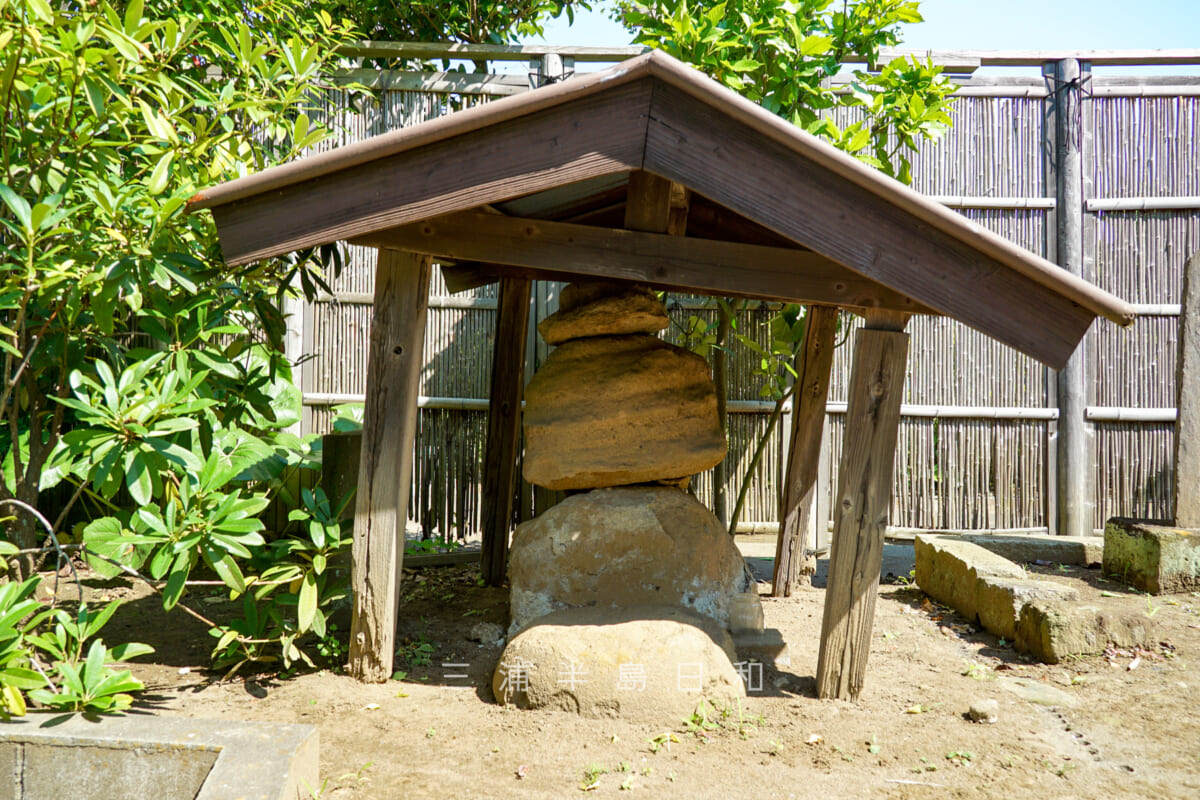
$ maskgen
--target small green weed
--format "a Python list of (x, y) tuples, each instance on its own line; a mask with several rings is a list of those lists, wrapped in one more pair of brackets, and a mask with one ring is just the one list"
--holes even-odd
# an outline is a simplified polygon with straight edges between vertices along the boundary
[(601, 776), (608, 773), (608, 769), (597, 763), (591, 763), (583, 768), (580, 784), (580, 789), (584, 791), (589, 791), (597, 787)]
[(661, 749), (665, 749), (670, 752), (670, 744), (673, 742), (678, 744), (680, 740), (676, 734), (669, 732), (665, 732), (647, 740), (649, 744), (649, 748), (652, 753), (656, 753)]

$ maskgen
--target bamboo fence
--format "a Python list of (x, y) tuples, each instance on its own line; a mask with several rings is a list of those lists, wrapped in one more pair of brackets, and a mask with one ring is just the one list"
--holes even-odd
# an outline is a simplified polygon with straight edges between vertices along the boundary
[[(1093, 526), (1117, 514), (1164, 518), (1170, 514), (1170, 467), (1173, 444), (1175, 339), (1183, 262), (1200, 247), (1200, 86), (1194, 78), (1092, 78), (1083, 96), (1085, 277), (1139, 306), (1144, 313), (1130, 331), (1097, 324), (1085, 340), (1091, 453)], [(948, 319), (923, 317), (911, 321), (910, 363), (896, 460), (891, 525), (897, 528), (956, 530), (1055, 529), (1055, 459), (1058, 416), (1054, 373), (1027, 357)], [(981, 225), (1054, 261), (1056, 200), (1047, 157), (1053, 150), (1054, 125), (1048, 112), (1052, 83), (1038, 78), (973, 78), (962, 81), (952, 130), (940, 141), (923, 145), (913, 161), (913, 185)], [(428, 533), (463, 537), (478, 529), (481, 502), (481, 467), (496, 302), (494, 286), (450, 296), (435, 269), (427, 334), (410, 516)], [(331, 282), (335, 295), (294, 309), (296, 356), (308, 355), (299, 372), (306, 403), (303, 432), (327, 432), (337, 403), (362, 401), (374, 251), (350, 247), (343, 272)], [(458, 94), (390, 89), (354, 110), (344, 90), (330, 88), (321, 103), (342, 144), (488, 100), (488, 82), (457, 79)], [(746, 347), (733, 343), (730, 357), (729, 472), (727, 490), (730, 507), (770, 413)], [(741, 518), (760, 530), (776, 521), (789, 422), (786, 415), (766, 446)], [(837, 476), (849, 366), (847, 347), (835, 353), (817, 530), (823, 533)], [(766, 345), (770, 308), (753, 306), (739, 315), (738, 331)], [(532, 325), (555, 309), (559, 284), (537, 284)], [(716, 310), (682, 297), (671, 312), (680, 323), (692, 314), (712, 321)], [(546, 347), (531, 334), (528, 350), (531, 370), (545, 357)], [(526, 518), (543, 501), (525, 487), (519, 513)], [(696, 477), (697, 496), (711, 502), (712, 473)], [(520, 90), (509, 76), (502, 94)]]

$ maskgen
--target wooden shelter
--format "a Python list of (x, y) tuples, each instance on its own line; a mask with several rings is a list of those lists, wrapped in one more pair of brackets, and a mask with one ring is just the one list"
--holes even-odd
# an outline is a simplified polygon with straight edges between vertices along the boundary
[(816, 472), (837, 307), (866, 317), (856, 340), (818, 672), (818, 691), (823, 698), (857, 696), (865, 671), (886, 519), (907, 349), (906, 320), (915, 313), (948, 315), (1057, 369), (1063, 366), (1096, 316), (1127, 326), (1134, 318), (1130, 305), (963, 218), (745, 100), (669, 56), (654, 51), (606, 70), (474, 108), (234, 181), (197, 194), (188, 208), (213, 210), (226, 260), (240, 264), (342, 239), (379, 248), (354, 543), (351, 669), (360, 679), (384, 680), (390, 677), (421, 354), (431, 260), (440, 261), (451, 290), (501, 282), (485, 471), (484, 573), (495, 583), (503, 579), (515, 476), (530, 280), (596, 278), (635, 281), (674, 291), (806, 303), (811, 313), (799, 374), (778, 564), (795, 557), (796, 537)]

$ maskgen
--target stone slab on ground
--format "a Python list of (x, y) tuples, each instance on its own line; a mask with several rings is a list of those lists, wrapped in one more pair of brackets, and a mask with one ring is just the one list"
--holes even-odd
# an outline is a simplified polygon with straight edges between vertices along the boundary
[(971, 542), (957, 538), (918, 535), (915, 539), (917, 585), (929, 595), (995, 634), (1013, 641), (1016, 648), (1048, 663), (1057, 663), (1067, 656), (1101, 653), (1109, 641), (1130, 646), (1141, 643), (1145, 637), (1145, 629), (1137, 619), (1103, 613), (1095, 609), (1080, 609), (1071, 604), (1080, 597), (1077, 589), (1048, 579), (1031, 577), (1017, 565)]
[(964, 534), (959, 538), (978, 545), (1017, 564), (1027, 564), (1039, 561), (1082, 566), (1092, 566), (1101, 564), (1105, 539), (1101, 536), (1072, 537), (1034, 534), (1022, 535)]
[(1015, 638), (1022, 609), (1029, 603), (1035, 601), (1066, 602), (1079, 600), (1079, 591), (1073, 587), (1049, 580), (1028, 578), (1020, 579), (992, 577), (984, 577), (977, 582), (976, 601), (979, 622), (987, 630), (1011, 641)]
[(1147, 593), (1161, 594), (1200, 590), (1200, 530), (1179, 528), (1147, 521), (1124, 518), (1112, 518), (1106, 523), (1104, 537), (1103, 572)]
[(622, 608), (570, 608), (540, 618), (513, 637), (504, 650), (493, 677), (492, 688), (498, 702), (525, 708), (549, 708), (574, 712), (586, 717), (616, 717), (673, 726), (693, 713), (701, 699), (719, 708), (735, 706), (747, 693), (734, 665), (736, 656), (730, 635), (711, 620), (675, 606), (637, 606)]
[(318, 790), (319, 737), (314, 726), (133, 715), (103, 718), (95, 723), (76, 716), (46, 728), (39, 717), (31, 716), (6, 722), (0, 732), (0, 763), (15, 771), (0, 781), (0, 800), (41, 800), (68, 796), (122, 800), (143, 800), (150, 795), (161, 800), (302, 800)]
[(916, 580), (919, 587), (932, 598), (951, 607), (970, 620), (979, 620), (980, 586), (983, 578), (998, 578), (1023, 581), (1028, 576), (1021, 567), (979, 546), (956, 537), (917, 535), (914, 540)]
[(754, 660), (775, 668), (790, 666), (790, 653), (786, 642), (778, 629), (768, 628), (757, 632), (739, 632), (732, 635), (734, 647), (739, 661)]
[(1024, 700), (1033, 704), (1051, 707), (1070, 707), (1076, 705), (1077, 701), (1074, 695), (1045, 682), (1026, 678), (1001, 678), (996, 681), (996, 685)]
[(1091, 606), (1080, 606), (1069, 603), (1034, 600), (1022, 608), (1014, 645), (1020, 651), (1025, 652), (1046, 663), (1054, 664), (1072, 656), (1100, 654), (1110, 642), (1120, 648), (1147, 647), (1154, 644), (1153, 624), (1146, 615), (1113, 613)]

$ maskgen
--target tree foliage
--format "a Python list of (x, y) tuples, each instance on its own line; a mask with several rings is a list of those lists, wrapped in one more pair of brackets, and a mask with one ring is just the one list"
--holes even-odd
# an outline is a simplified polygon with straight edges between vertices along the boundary
[[(310, 295), (325, 286), (321, 267), (336, 263), (324, 252), (229, 269), (222, 259), (210, 214), (184, 215), (185, 201), (203, 188), (297, 157), (330, 134), (310, 113), (321, 73), (356, 31), (296, 0), (246, 7), (193, 2), (195, 14), (134, 2), (61, 7), (44, 0), (0, 0), (0, 345), (0, 497), (37, 505), (40, 492), (64, 486), (67, 506), (82, 497), (91, 520), (81, 532), (93, 567), (106, 574), (143, 569), (163, 581), (165, 605), (177, 605), (197, 567), (219, 577), (233, 594), (257, 598), (252, 621), (217, 627), (218, 657), (304, 659), (294, 641), (305, 634), (328, 635), (324, 611), (340, 595), (326, 568), (332, 552), (345, 544), (329, 502), (309, 494), (286, 541), (267, 542), (259, 515), (282, 486), (285, 470), (315, 464), (314, 444), (286, 432), (299, 419), (300, 397), (282, 349), (285, 324), (280, 301), (297, 285)], [(23, 549), (39, 542), (29, 514), (7, 520), (7, 538)], [(81, 692), (104, 672), (93, 668), (98, 656), (85, 658), (68, 682)], [(50, 706), (59, 701), (43, 693), (33, 697)]]
[[(948, 111), (953, 86), (932, 63), (907, 56), (879, 65), (880, 50), (900, 43), (900, 24), (921, 21), (917, 0), (729, 0), (653, 0), (644, 3), (622, 0), (617, 9), (624, 23), (636, 32), (636, 40), (671, 53), (755, 102), (906, 183), (910, 181), (910, 155), (921, 138), (938, 138), (951, 123)], [(832, 86), (832, 77), (846, 74), (845, 62), (851, 55), (866, 60), (868, 69), (852, 70), (844, 87)], [(840, 127), (829, 112), (836, 107), (853, 108), (856, 120)]]
[[(0, 495), (33, 502), (39, 491), (69, 478), (92, 484), (90, 497), (108, 500), (125, 484), (139, 503), (159, 494), (169, 466), (185, 468), (180, 436), (211, 444), (215, 430), (234, 422), (263, 432), (293, 421), (276, 413), (288, 366), (277, 355), (285, 326), (276, 301), (295, 276), (312, 288), (319, 275), (306, 262), (267, 262), (229, 271), (223, 264), (209, 215), (183, 215), (184, 203), (199, 189), (296, 155), (326, 135), (306, 114), (310, 90), (331, 49), (348, 33), (322, 16), (293, 28), (283, 22), (269, 30), (253, 30), (243, 19), (154, 14), (136, 1), (119, 10), (105, 3), (75, 13), (54, 9), (44, 0), (4, 3), (0, 12), (0, 120), (4, 127), (0, 170), (0, 347), (3, 360)], [(75, 395), (105, 384), (104, 406), (88, 408)], [(164, 420), (155, 392), (186, 396)], [(108, 414), (101, 437), (81, 418), (99, 410)], [(141, 364), (122, 384), (111, 380), (130, 364)], [(179, 378), (168, 388), (161, 377), (170, 370)], [(17, 539), (26, 548), (33, 543), (27, 534)]]
[(575, 9), (590, 9), (591, 0), (456, 0), (447, 3), (442, 0), (319, 0), (315, 5), (327, 11), (335, 18), (344, 18), (354, 21), (369, 38), (396, 41), (451, 41), (469, 43), (505, 44), (515, 42), (519, 36), (541, 35), (545, 20), (565, 15), (572, 19)]
[[(918, 0), (646, 0), (619, 0), (615, 13), (636, 35), (636, 41), (662, 49), (702, 70), (731, 89), (904, 183), (911, 183), (911, 156), (920, 140), (940, 137), (951, 124), (950, 108), (955, 87), (932, 62), (905, 56), (880, 64), (881, 49), (900, 44), (900, 25), (921, 21)], [(732, 534), (765, 446), (792, 391), (795, 370), (792, 365), (803, 339), (807, 318), (800, 306), (787, 304), (770, 320), (765, 345), (738, 330), (732, 300), (723, 300), (722, 315), (732, 320), (734, 338), (745, 348), (762, 383), (759, 395), (775, 401), (765, 432), (756, 445), (728, 523)], [(717, 324), (693, 314), (683, 328), (682, 343), (700, 352), (715, 352)], [(845, 62), (854, 56), (865, 68), (848, 70)], [(848, 121), (840, 126), (834, 116)]]

